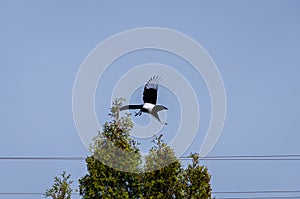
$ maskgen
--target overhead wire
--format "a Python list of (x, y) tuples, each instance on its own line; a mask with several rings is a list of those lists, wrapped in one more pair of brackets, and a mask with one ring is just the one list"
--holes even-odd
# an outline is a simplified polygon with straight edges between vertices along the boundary
[[(270, 160), (274, 161), (279, 160), (291, 160), (295, 161), (296, 160), (300, 160), (300, 154), (286, 154), (282, 155), (230, 155), (214, 156), (210, 156), (200, 157), (199, 159), (204, 161), (211, 160), (218, 160), (216, 161), (225, 160), (247, 160), (245, 161), (253, 160), (251, 161), (258, 160), (264, 160), (262, 161)], [(88, 157), (86, 156), (6, 156), (8, 157), (3, 156), (1, 158), (0, 156), (0, 160), (81, 160), (79, 161), (84, 160)], [(193, 159), (189, 156), (180, 156), (182, 157), (177, 157), (181, 160), (189, 160)]]
[(251, 196), (249, 197), (219, 197), (216, 199), (300, 199), (300, 196), (259, 196), (255, 197), (257, 196), (251, 197)]
[[(229, 194), (233, 195), (238, 194), (263, 194), (264, 196), (230, 197), (218, 197), (218, 199), (278, 199), (285, 198), (287, 199), (292, 198), (296, 198), (300, 199), (300, 196), (267, 196), (264, 194), (292, 194), (300, 193), (300, 190), (254, 190), (250, 191), (214, 191), (211, 193), (219, 195), (221, 194), (225, 195)], [(300, 154), (281, 154), (277, 155), (273, 154), (271, 155), (232, 155), (212, 156), (200, 157), (200, 160), (216, 160), (220, 161), (231, 160), (271, 160), (275, 161), (280, 160), (280, 161), (285, 160), (300, 160)], [(88, 156), (11, 156), (7, 157), (3, 156), (0, 157), (0, 161), (8, 160), (12, 160), (39, 161), (39, 160), (46, 161), (84, 161)], [(0, 195), (42, 195), (45, 193), (35, 192), (0, 192)], [(178, 158), (181, 160), (191, 160), (192, 158), (188, 156), (182, 156)], [(71, 194), (79, 194), (77, 192)]]
[(252, 190), (250, 191), (213, 191), (214, 194), (264, 194), (285, 193), (300, 193), (300, 190)]
[[(216, 194), (260, 194), (279, 194), (277, 193), (283, 194), (300, 193), (300, 190), (263, 190), (257, 191), (253, 190), (255, 191), (214, 191), (211, 193)], [(284, 196), (252, 196), (232, 197), (216, 197), (219, 199), (272, 199), (291, 198), (300, 198), (300, 196), (297, 196), (288, 195)], [(43, 195), (46, 193), (38, 192), (0, 192), (0, 195)], [(78, 192), (73, 192), (72, 195), (76, 195), (80, 193)]]

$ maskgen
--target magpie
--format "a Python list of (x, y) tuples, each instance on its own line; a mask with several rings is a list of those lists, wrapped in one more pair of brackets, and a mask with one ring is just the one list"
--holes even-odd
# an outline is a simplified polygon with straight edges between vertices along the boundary
[(145, 84), (143, 94), (143, 100), (144, 104), (138, 105), (126, 105), (120, 108), (120, 111), (131, 109), (140, 109), (138, 113), (137, 111), (135, 114), (135, 116), (139, 116), (143, 113), (142, 112), (148, 113), (153, 116), (161, 123), (167, 125), (167, 123), (163, 122), (159, 119), (158, 112), (164, 110), (168, 110), (168, 108), (162, 105), (157, 105), (157, 98), (158, 88), (158, 84), (161, 80), (161, 77), (157, 76), (152, 76), (149, 81)]

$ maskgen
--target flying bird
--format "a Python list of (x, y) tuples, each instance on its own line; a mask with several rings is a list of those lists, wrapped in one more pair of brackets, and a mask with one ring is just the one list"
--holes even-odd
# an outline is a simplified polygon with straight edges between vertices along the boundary
[(154, 117), (161, 123), (167, 125), (167, 123), (161, 121), (158, 115), (158, 112), (163, 110), (167, 110), (169, 109), (164, 106), (155, 104), (157, 103), (158, 84), (161, 80), (161, 77), (157, 76), (154, 76), (150, 78), (150, 79), (146, 84), (144, 87), (143, 96), (143, 100), (144, 104), (138, 105), (126, 105), (120, 108), (120, 111), (131, 109), (140, 109), (139, 111), (135, 113), (135, 116), (139, 116), (143, 113), (142, 112), (148, 113)]

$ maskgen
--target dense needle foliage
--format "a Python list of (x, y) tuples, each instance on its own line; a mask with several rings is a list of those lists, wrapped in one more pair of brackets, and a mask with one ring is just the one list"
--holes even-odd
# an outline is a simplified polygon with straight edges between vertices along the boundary
[(88, 173), (79, 180), (80, 186), (79, 188), (81, 196), (86, 199), (107, 198), (116, 198), (151, 199), (162, 198), (167, 199), (175, 198), (206, 199), (211, 198), (210, 176), (206, 167), (199, 165), (199, 156), (192, 154), (192, 162), (185, 168), (175, 155), (173, 151), (162, 139), (162, 135), (154, 137), (152, 141), (154, 146), (150, 150), (148, 154), (143, 160), (138, 147), (138, 143), (129, 136), (133, 126), (130, 114), (120, 117), (119, 114), (119, 109), (122, 105), (122, 99), (114, 100), (110, 115), (113, 121), (105, 123), (102, 131), (98, 133), (91, 148), (92, 155), (86, 159)]
[[(184, 199), (211, 199), (210, 176), (206, 167), (199, 165), (199, 157), (195, 154), (191, 155), (192, 161), (187, 167), (183, 166), (175, 155), (173, 151), (162, 139), (162, 135), (155, 136), (152, 141), (153, 145), (148, 154), (143, 158), (140, 152), (138, 143), (129, 136), (133, 126), (130, 113), (120, 117), (119, 114), (119, 109), (122, 105), (122, 100), (118, 99), (113, 102), (110, 115), (113, 120), (105, 123), (102, 131), (99, 131), (90, 148), (91, 152), (90, 156), (86, 158), (87, 172), (79, 181), (79, 194), (85, 199), (160, 199), (158, 198), (171, 199), (175, 198)], [(70, 199), (71, 193), (69, 178), (65, 173), (62, 174), (63, 179), (55, 178), (55, 183), (51, 189), (47, 190), (46, 195), (58, 199)]]
[(71, 199), (72, 190), (71, 186), (72, 182), (70, 179), (70, 174), (66, 174), (65, 170), (60, 176), (61, 177), (54, 177), (54, 183), (52, 187), (52, 188), (46, 190), (45, 197), (51, 197), (54, 199)]

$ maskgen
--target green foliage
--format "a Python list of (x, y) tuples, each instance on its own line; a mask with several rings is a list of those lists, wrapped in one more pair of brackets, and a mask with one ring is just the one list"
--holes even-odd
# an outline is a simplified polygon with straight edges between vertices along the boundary
[(162, 139), (162, 134), (158, 137), (154, 137), (152, 141), (155, 145), (151, 148), (149, 154), (145, 158), (146, 161), (145, 166), (145, 171), (148, 171), (143, 174), (143, 185), (144, 189), (143, 194), (143, 198), (181, 198), (180, 190), (178, 190), (178, 184), (180, 183), (179, 179), (179, 175), (181, 171), (181, 164), (176, 157), (172, 149), (164, 143)]
[[(138, 143), (130, 138), (129, 133), (133, 126), (130, 114), (126, 114), (124, 117), (119, 117), (119, 109), (122, 104), (122, 100), (115, 100), (111, 109), (111, 113), (109, 114), (113, 119), (113, 121), (104, 123), (103, 132), (98, 132), (98, 136), (94, 137), (94, 142), (90, 148), (93, 156), (86, 158), (88, 174), (83, 177), (79, 180), (80, 186), (80, 193), (85, 199), (98, 198), (134, 198), (134, 196), (139, 195), (138, 190), (137, 181), (139, 177), (137, 173), (130, 173), (138, 171), (138, 167), (141, 163), (141, 156), (137, 147)], [(123, 172), (128, 171), (130, 172)]]
[(51, 197), (54, 199), (71, 199), (72, 190), (70, 186), (72, 183), (73, 182), (69, 180), (70, 176), (70, 173), (68, 176), (65, 171), (61, 174), (61, 177), (54, 177), (54, 183), (51, 189), (47, 189), (45, 195), (45, 197)]
[(183, 181), (182, 185), (183, 185), (184, 194), (185, 198), (194, 199), (211, 198), (211, 188), (209, 183), (211, 178), (206, 167), (199, 165), (199, 156), (196, 154), (191, 154), (192, 162), (192, 164), (189, 164), (187, 169), (183, 170), (182, 176)]
[(86, 158), (87, 168), (88, 173), (79, 180), (79, 187), (80, 195), (86, 199), (107, 199), (129, 198), (138, 199), (152, 199), (161, 198), (170, 199), (174, 198), (201, 199), (211, 199), (210, 177), (207, 168), (199, 165), (199, 156), (192, 154), (192, 163), (185, 168), (175, 155), (173, 150), (166, 144), (162, 141), (162, 135), (153, 138), (152, 142), (153, 146), (143, 161), (138, 147), (138, 143), (129, 137), (133, 126), (130, 113), (120, 117), (119, 114), (119, 109), (122, 105), (122, 99), (114, 100), (110, 115), (113, 121), (104, 123), (103, 130), (94, 138), (94, 142), (90, 148), (92, 155)]
[(90, 150), (92, 153), (94, 158), (102, 162), (107, 166), (123, 171), (131, 172), (135, 172), (138, 166), (141, 162), (141, 156), (139, 152), (138, 143), (130, 138), (129, 132), (130, 132), (133, 126), (130, 114), (126, 114), (125, 116), (119, 117), (119, 109), (122, 104), (122, 99), (114, 100), (110, 115), (114, 119), (110, 122), (105, 122), (102, 133), (99, 131), (97, 136), (94, 139), (94, 143), (91, 145)]

